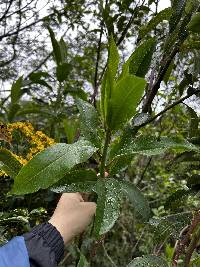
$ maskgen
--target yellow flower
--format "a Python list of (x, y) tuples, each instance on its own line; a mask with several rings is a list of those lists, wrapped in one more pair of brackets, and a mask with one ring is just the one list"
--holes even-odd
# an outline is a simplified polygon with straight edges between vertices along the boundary
[[(33, 156), (42, 151), (46, 148), (54, 144), (55, 144), (55, 140), (49, 137), (41, 131), (36, 131), (30, 122), (13, 122), (15, 123), (10, 123), (6, 126), (8, 130), (11, 135), (14, 130), (19, 130), (21, 133), (27, 140), (30, 146), (29, 150), (25, 158), (12, 152), (13, 156), (23, 165), (27, 164), (27, 162), (33, 158)], [(5, 174), (4, 172), (0, 172), (0, 176), (1, 176)]]

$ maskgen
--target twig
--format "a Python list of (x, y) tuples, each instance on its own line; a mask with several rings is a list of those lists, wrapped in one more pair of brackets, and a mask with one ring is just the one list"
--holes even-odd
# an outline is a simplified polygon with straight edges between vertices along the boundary
[[(121, 44), (125, 37), (128, 31), (128, 30), (132, 23), (134, 18), (135, 13), (137, 10), (139, 3), (138, 4), (135, 8), (132, 15), (131, 16), (128, 22), (123, 31), (116, 44), (118, 47)], [(97, 87), (98, 87), (102, 80), (107, 67), (107, 63), (106, 63), (103, 69), (99, 79), (97, 83)], [(145, 0), (143, 0), (142, 5), (145, 3)]]
[(4, 18), (6, 18), (7, 15), (14, 0), (10, 0), (10, 1), (7, 8), (4, 13), (0, 19), (0, 23)]
[(101, 47), (102, 37), (103, 33), (103, 29), (104, 25), (102, 20), (101, 25), (100, 36), (99, 38), (97, 52), (96, 64), (95, 69), (94, 86), (94, 90), (93, 94), (91, 98), (91, 103), (95, 104), (93, 105), (95, 106), (96, 101), (96, 97), (98, 93), (98, 80), (97, 82), (98, 76), (98, 70), (100, 57)]
[[(121, 44), (125, 37), (128, 31), (128, 30), (130, 27), (133, 21), (135, 13), (137, 12), (137, 9), (139, 5), (140, 0), (137, 5), (136, 5), (130, 18), (123, 31), (122, 32), (122, 33), (117, 43), (117, 47), (118, 46)], [(145, 1), (146, 0), (143, 0), (142, 4), (140, 5), (144, 5)]]
[[(20, 32), (37, 24), (40, 22), (43, 22), (45, 18), (49, 18), (55, 15), (55, 12), (52, 13), (46, 16), (41, 18), (42, 19), (38, 19), (38, 20), (31, 23), (27, 25), (26, 25), (23, 27), (12, 32), (11, 31), (4, 34), (0, 36), (0, 41), (4, 38), (12, 36), (19, 33)], [(65, 11), (64, 11), (60, 13), (62, 14), (61, 15), (65, 14)], [(59, 12), (63, 10), (63, 9), (59, 11)]]
[[(199, 211), (194, 214), (194, 215), (190, 226), (186, 228), (187, 232), (184, 236), (183, 235), (185, 232), (186, 231), (182, 231), (182, 234), (180, 240), (177, 242), (173, 257), (172, 262), (172, 267), (176, 267), (178, 266), (178, 262), (180, 255), (184, 253), (185, 247), (187, 247), (188, 246), (188, 250), (186, 252), (185, 262), (188, 263), (188, 259), (190, 262), (190, 259), (195, 248), (194, 245), (193, 241), (190, 242), (189, 247), (188, 245), (189, 242), (196, 228), (200, 222), (200, 211)], [(184, 267), (188, 267), (188, 265), (184, 265)], [(199, 235), (198, 236), (199, 238)]]
[(147, 93), (146, 99), (143, 107), (142, 110), (145, 113), (149, 112), (151, 105), (160, 87), (160, 85), (164, 77), (167, 70), (175, 56), (178, 52), (179, 50), (180, 49), (176, 46), (171, 53), (166, 62), (164, 66), (162, 66), (159, 72), (157, 80), (155, 82), (152, 87)]
[(24, 79), (25, 80), (33, 73), (39, 70), (42, 66), (42, 65), (46, 63), (48, 59), (52, 56), (53, 52), (50, 52), (40, 63), (37, 67), (28, 74)]
[[(147, 93), (146, 99), (143, 106), (142, 111), (145, 113), (151, 111), (151, 105), (160, 87), (160, 85), (172, 61), (175, 57), (176, 55), (179, 51), (180, 47), (188, 36), (188, 34), (186, 30), (185, 29), (186, 26), (190, 20), (192, 15), (192, 12), (191, 14), (187, 14), (182, 20), (180, 26), (178, 23), (177, 28), (178, 32), (177, 33), (177, 37), (180, 36), (180, 37), (177, 42), (175, 38), (175, 43), (171, 53), (167, 50), (168, 51), (164, 51), (161, 62), (161, 66), (156, 80), (151, 89), (150, 87)], [(166, 43), (170, 43), (169, 41)], [(170, 53), (169, 55), (168, 57), (168, 53)]]
[(181, 103), (185, 100), (192, 96), (192, 95), (196, 94), (200, 92), (200, 90), (197, 90), (197, 91), (190, 94), (188, 94), (184, 97), (183, 97), (180, 99), (176, 101), (172, 104), (170, 105), (160, 112), (144, 123), (139, 126), (139, 128), (143, 127), (152, 122), (157, 118), (163, 114), (167, 111), (171, 109), (177, 105)]
[(68, 259), (71, 254), (72, 253), (67, 253), (63, 260), (61, 261), (60, 265), (63, 265), (67, 259)]
[(104, 250), (106, 256), (112, 265), (112, 266), (117, 267), (117, 266), (113, 260), (112, 259), (107, 252), (107, 251), (105, 247), (104, 243), (102, 243), (102, 246)]
[(194, 232), (190, 245), (188, 247), (188, 249), (187, 249), (184, 262), (183, 267), (188, 267), (193, 253), (200, 238), (200, 230), (199, 228), (195, 234)]
[(110, 130), (107, 130), (105, 141), (103, 152), (101, 163), (100, 170), (100, 174), (103, 179), (105, 176), (105, 164), (106, 162), (107, 152), (110, 141), (111, 134)]
[(144, 177), (145, 174), (147, 170), (150, 165), (152, 158), (151, 156), (148, 160), (146, 165), (138, 181), (137, 182), (137, 186), (139, 186)]

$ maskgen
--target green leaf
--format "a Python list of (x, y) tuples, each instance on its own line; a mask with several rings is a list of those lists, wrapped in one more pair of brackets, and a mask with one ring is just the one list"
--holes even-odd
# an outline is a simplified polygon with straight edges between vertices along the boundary
[[(178, 24), (186, 6), (186, 2), (190, 2), (186, 0), (173, 0), (172, 2), (172, 6), (171, 11), (172, 9), (172, 14), (170, 18), (169, 23), (170, 33), (171, 33), (176, 29), (177, 25)], [(194, 0), (193, 2), (195, 2)]]
[(45, 80), (39, 79), (34, 81), (31, 83), (39, 84), (44, 86), (48, 88), (52, 91), (52, 88)]
[(37, 191), (40, 189), (45, 189), (49, 187), (58, 181), (66, 175), (74, 166), (87, 160), (88, 160), (97, 149), (89, 142), (84, 140), (80, 140), (73, 144), (69, 144), (59, 143), (54, 145), (39, 153), (23, 167), (15, 179), (13, 188), (11, 193), (18, 195), (32, 193)]
[(115, 77), (117, 73), (119, 62), (119, 58), (120, 60), (118, 50), (112, 35), (111, 36), (109, 42), (109, 49), (108, 62), (108, 66), (110, 70), (112, 78), (115, 79)]
[(20, 170), (22, 166), (20, 162), (15, 158), (9, 150), (1, 148), (0, 151), (0, 169), (1, 169), (5, 172), (12, 178), (13, 178), (17, 175)]
[(197, 12), (196, 14), (192, 16), (191, 20), (187, 26), (188, 30), (193, 32), (196, 33), (200, 33), (200, 12)]
[(59, 82), (63, 82), (63, 81), (67, 80), (67, 79), (72, 67), (71, 64), (64, 62), (66, 63), (63, 63), (57, 66), (56, 71), (56, 75)]
[(89, 193), (96, 192), (96, 182), (92, 181), (87, 181), (83, 182), (79, 182), (67, 184), (66, 182), (64, 185), (57, 186), (56, 188), (56, 185), (50, 188), (51, 191), (57, 193), (66, 193), (64, 192), (71, 193), (80, 192)]
[(137, 187), (133, 184), (129, 182), (125, 181), (121, 181), (120, 183), (122, 187), (122, 190), (126, 196), (127, 196), (133, 205), (136, 213), (140, 215), (140, 218), (146, 221), (149, 219), (150, 215), (150, 210), (149, 205), (147, 201), (143, 195)]
[(114, 158), (114, 156), (115, 156), (121, 153), (121, 150), (125, 147), (130, 144), (135, 137), (136, 132), (134, 131), (134, 127), (132, 127), (129, 123), (123, 130), (119, 137), (115, 138), (115, 139), (111, 144), (109, 148), (109, 158), (110, 160)]
[(65, 86), (64, 93), (65, 94), (69, 94), (73, 97), (76, 98), (76, 97), (80, 98), (85, 101), (87, 101), (87, 97), (88, 97), (87, 93), (83, 90), (82, 89), (78, 89), (68, 88), (68, 86)]
[(79, 261), (77, 267), (89, 267), (90, 266), (84, 255), (81, 253)]
[[(84, 192), (89, 190), (89, 192), (92, 192), (96, 184), (97, 176), (94, 170), (90, 169), (87, 169), (83, 170), (76, 170), (72, 171), (65, 175), (65, 177), (63, 178), (51, 187), (51, 191), (58, 193), (64, 192)], [(73, 190), (76, 188), (76, 190), (74, 191)], [(79, 189), (78, 191), (77, 189), (78, 187)]]
[(72, 143), (74, 142), (77, 132), (79, 126), (79, 122), (78, 119), (74, 118), (65, 118), (63, 121), (64, 130), (67, 137), (67, 143), (71, 144)]
[(149, 39), (143, 43), (138, 47), (136, 49), (122, 67), (122, 72), (120, 76), (120, 79), (128, 75), (128, 74), (132, 74), (140, 77), (144, 77), (148, 71), (150, 66), (153, 54), (155, 49), (156, 44), (156, 40), (155, 38), (151, 38)]
[(199, 266), (200, 266), (200, 257), (198, 257), (196, 258), (191, 260), (189, 266), (190, 267), (195, 267), (196, 265), (196, 267)]
[(164, 76), (163, 80), (166, 86), (168, 82), (171, 75), (173, 69), (175, 69), (176, 65), (175, 66), (174, 61), (172, 61), (169, 66)]
[(91, 104), (87, 102), (77, 98), (76, 101), (76, 103), (80, 113), (80, 127), (81, 133), (84, 137), (85, 139), (90, 141), (92, 143), (97, 147), (100, 148), (101, 146), (101, 140), (100, 136), (99, 131), (100, 124), (98, 114), (95, 108)]
[(111, 36), (109, 40), (108, 60), (107, 69), (104, 75), (101, 87), (101, 111), (104, 119), (106, 118), (108, 113), (109, 113), (109, 102), (112, 94), (113, 88), (115, 82), (115, 78), (117, 73), (119, 62), (119, 56), (118, 52), (117, 47), (113, 38), (113, 36)]
[(165, 238), (173, 237), (174, 239), (178, 239), (180, 234), (180, 231), (191, 222), (192, 217), (192, 213), (190, 212), (182, 212), (184, 213), (171, 214), (173, 215), (166, 216), (162, 218), (155, 219), (151, 219), (149, 222), (152, 228), (156, 242), (162, 242), (167, 239)]
[(172, 8), (170, 7), (165, 9), (164, 9), (161, 11), (148, 22), (148, 24), (142, 27), (141, 28), (139, 32), (139, 34), (140, 38), (144, 38), (147, 34), (148, 33), (153, 30), (155, 30), (156, 26), (164, 20), (169, 20), (172, 14)]
[(23, 77), (22, 76), (15, 82), (14, 82), (11, 88), (11, 102), (12, 104), (16, 104), (19, 100), (22, 95), (22, 91), (21, 89), (23, 81)]
[(9, 107), (9, 111), (7, 115), (8, 119), (9, 122), (13, 121), (14, 118), (17, 113), (20, 109), (20, 105), (18, 103), (12, 104), (11, 102), (11, 105)]
[(110, 230), (113, 226), (118, 218), (120, 214), (120, 205), (122, 193), (121, 189), (121, 185), (119, 182), (112, 178), (104, 180), (98, 180), (96, 189), (98, 196), (97, 204), (97, 208), (95, 220), (95, 224), (94, 229), (96, 237), (100, 237), (99, 236), (104, 234)]
[(199, 186), (200, 184), (200, 175), (198, 174), (195, 174), (191, 175), (189, 178), (188, 176), (187, 182), (187, 186), (191, 188), (191, 187), (194, 188), (195, 186)]
[(191, 107), (187, 106), (188, 112), (190, 116), (190, 121), (188, 134), (190, 139), (191, 138), (199, 136), (198, 132), (199, 120), (198, 115), (196, 113)]
[(49, 26), (47, 27), (50, 34), (51, 41), (52, 45), (55, 58), (57, 64), (58, 66), (61, 62), (62, 64), (62, 58), (60, 46), (58, 42), (55, 37), (55, 35), (52, 29)]
[(42, 85), (50, 89), (51, 91), (52, 89), (52, 88), (45, 80), (41, 79), (42, 77), (46, 78), (51, 76), (46, 72), (38, 71), (40, 72), (35, 72), (30, 74), (29, 77), (32, 82), (33, 83)]
[(129, 263), (127, 267), (148, 267), (146, 266), (151, 267), (168, 267), (168, 265), (166, 261), (162, 258), (157, 256), (151, 255), (145, 255), (147, 256), (138, 257), (134, 259), (131, 263)]
[(166, 200), (164, 204), (165, 209), (170, 209), (172, 208), (173, 210), (174, 206), (176, 206), (174, 207), (180, 206), (180, 201), (184, 199), (188, 196), (191, 191), (187, 189), (178, 189), (178, 190), (172, 193)]
[(141, 136), (134, 139), (132, 140), (128, 143), (119, 151), (117, 152), (121, 155), (125, 155), (136, 154), (136, 153), (145, 155), (149, 156), (158, 155), (164, 153), (166, 150), (171, 149), (189, 151), (195, 151), (199, 153), (200, 153), (200, 149), (196, 146), (189, 142), (185, 140), (180, 140), (175, 138), (161, 137), (158, 141), (155, 137), (147, 136)]
[(111, 149), (109, 155), (109, 172), (113, 175), (117, 173), (129, 164), (133, 158), (135, 154), (140, 154), (148, 156), (152, 156), (161, 154), (165, 153), (169, 149), (174, 149), (179, 152), (180, 151), (194, 151), (200, 154), (200, 150), (198, 147), (187, 141), (174, 138), (162, 137), (158, 141), (155, 137), (149, 136), (140, 136), (134, 139), (134, 132), (131, 133), (131, 127), (126, 133), (123, 138), (122, 138), (117, 142), (112, 144)]
[(131, 163), (133, 159), (133, 156), (131, 155), (124, 155), (122, 156), (117, 158), (113, 161), (110, 163), (109, 168), (109, 174), (110, 176), (114, 176), (114, 175), (118, 174), (126, 169)]
[(66, 43), (62, 37), (61, 38), (59, 43), (61, 52), (62, 62), (66, 62), (68, 57), (68, 47)]
[(51, 76), (46, 72), (40, 71), (39, 72), (35, 72), (30, 74), (29, 77), (31, 81), (35, 81), (39, 80), (43, 77), (46, 78)]
[(182, 96), (184, 92), (185, 88), (189, 87), (187, 86), (193, 83), (193, 76), (186, 71), (184, 72), (184, 76), (183, 78), (179, 84), (177, 89), (178, 89), (180, 97), (181, 96)]
[(139, 101), (143, 94), (146, 83), (144, 79), (137, 77), (133, 75), (128, 75), (118, 81), (113, 91), (110, 102), (110, 114), (108, 114), (107, 122), (108, 126), (111, 130), (117, 130), (130, 119), (135, 115), (137, 106)]

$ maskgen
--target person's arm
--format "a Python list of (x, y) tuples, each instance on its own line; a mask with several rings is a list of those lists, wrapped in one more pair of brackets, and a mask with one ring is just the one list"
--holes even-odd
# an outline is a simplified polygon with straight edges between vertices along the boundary
[[(25, 243), (24, 245), (22, 238), (20, 240), (21, 242), (17, 248), (16, 239), (11, 240), (8, 244), (0, 249), (0, 263), (1, 263), (1, 257), (7, 259), (9, 264), (9, 258), (15, 257), (17, 253), (20, 258), (24, 260), (23, 264), (19, 265), (16, 261), (15, 264), (0, 265), (2, 267), (11, 267), (9, 266), (18, 267), (54, 267), (58, 265), (63, 256), (64, 250), (64, 244), (68, 243), (77, 235), (83, 231), (91, 221), (96, 209), (96, 204), (92, 202), (84, 202), (80, 194), (78, 193), (66, 193), (61, 196), (56, 209), (54, 213), (49, 222), (40, 225), (33, 228), (31, 232), (28, 233), (23, 236)], [(6, 248), (4, 248), (10, 244), (15, 244), (16, 250), (11, 250), (12, 254), (6, 255)], [(27, 263), (27, 257), (29, 260), (28, 266)], [(25, 246), (28, 250), (26, 252)], [(21, 254), (19, 253), (21, 250)]]

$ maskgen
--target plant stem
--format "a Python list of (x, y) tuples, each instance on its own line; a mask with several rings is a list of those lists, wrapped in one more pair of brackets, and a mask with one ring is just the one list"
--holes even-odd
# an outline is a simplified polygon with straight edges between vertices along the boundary
[(102, 246), (104, 250), (106, 256), (112, 265), (113, 267), (117, 267), (117, 266), (110, 256), (109, 255), (106, 249), (104, 244), (102, 244)]
[(197, 233), (194, 233), (191, 241), (186, 251), (185, 259), (184, 262), (183, 266), (186, 267), (188, 267), (190, 263), (191, 258), (194, 251), (200, 238), (200, 228), (195, 232)]
[(100, 175), (103, 179), (105, 176), (105, 166), (107, 154), (108, 149), (110, 141), (111, 134), (110, 130), (107, 130), (105, 140), (103, 151), (102, 159), (100, 167)]

